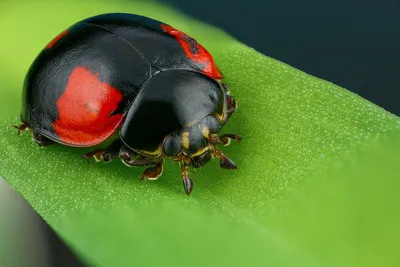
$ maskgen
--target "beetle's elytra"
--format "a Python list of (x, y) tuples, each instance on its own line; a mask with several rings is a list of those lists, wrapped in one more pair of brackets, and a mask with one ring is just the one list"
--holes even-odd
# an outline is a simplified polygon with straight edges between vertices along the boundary
[(193, 38), (165, 23), (141, 16), (122, 13), (113, 13), (91, 17), (75, 23), (52, 40), (40, 53), (32, 64), (26, 76), (23, 91), (21, 119), (22, 123), (18, 128), (18, 132), (28, 128), (32, 130), (35, 142), (42, 146), (58, 143), (63, 145), (75, 147), (91, 147), (101, 144), (119, 131), (119, 137), (107, 147), (95, 150), (82, 157), (89, 159), (93, 156), (96, 161), (109, 162), (117, 156), (127, 166), (147, 166), (140, 179), (154, 180), (161, 176), (165, 158), (181, 163), (181, 171), (185, 193), (190, 194), (194, 184), (189, 175), (189, 167), (198, 168), (204, 166), (213, 156), (219, 159), (221, 168), (236, 169), (236, 164), (219, 149), (217, 145), (229, 145), (231, 138), (240, 142), (241, 136), (234, 134), (219, 135), (218, 133), (236, 110), (236, 101), (229, 93), (228, 86), (221, 81), (223, 77), (209, 52)]

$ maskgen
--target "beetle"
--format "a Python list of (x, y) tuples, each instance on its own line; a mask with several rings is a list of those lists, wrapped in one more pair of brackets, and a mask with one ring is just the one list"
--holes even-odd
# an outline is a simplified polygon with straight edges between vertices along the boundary
[[(82, 156), (88, 160), (93, 157), (96, 162), (109, 162), (117, 157), (127, 166), (146, 167), (139, 179), (155, 180), (162, 175), (165, 159), (179, 162), (184, 189), (188, 195), (192, 192), (193, 182), (189, 175), (189, 168), (198, 168), (203, 166), (213, 158), (218, 158), (223, 169), (237, 169), (237, 165), (222, 152), (218, 145), (228, 146), (231, 140), (241, 141), (241, 136), (234, 134), (218, 134), (237, 108), (236, 100), (230, 93), (227, 84), (222, 82), (223, 76), (210, 53), (193, 38), (168, 24), (143, 16), (125, 13), (107, 13), (86, 18), (77, 22), (62, 32), (44, 47), (32, 63), (25, 77), (22, 94), (21, 124), (12, 126), (18, 129), (18, 134), (25, 129), (32, 130), (33, 139), (41, 148), (55, 143), (72, 147), (94, 147), (108, 140), (113, 140), (108, 146), (96, 149)], [(118, 132), (117, 138), (111, 139)]]

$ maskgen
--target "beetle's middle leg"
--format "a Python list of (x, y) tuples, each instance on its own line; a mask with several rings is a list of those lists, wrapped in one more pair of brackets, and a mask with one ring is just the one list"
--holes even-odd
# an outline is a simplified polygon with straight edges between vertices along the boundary
[(86, 154), (85, 154), (81, 156), (89, 161), (93, 157), (97, 163), (98, 162), (103, 161), (103, 162), (108, 163), (112, 161), (116, 156), (118, 156), (122, 143), (123, 142), (119, 139), (115, 139), (110, 145), (105, 148), (103, 148), (97, 149)]
[(156, 180), (163, 174), (164, 161), (162, 157), (147, 157), (130, 150), (123, 146), (120, 151), (120, 158), (124, 164), (130, 167), (143, 167), (147, 166), (140, 177), (140, 181), (147, 180)]
[(140, 181), (147, 180), (156, 180), (161, 176), (163, 172), (163, 168), (164, 164), (163, 160), (161, 160), (153, 166), (147, 167), (144, 171), (140, 177)]
[(42, 135), (34, 131), (33, 132), (33, 138), (34, 142), (38, 144), (41, 148), (46, 147), (50, 145), (54, 144), (54, 141), (53, 141)]

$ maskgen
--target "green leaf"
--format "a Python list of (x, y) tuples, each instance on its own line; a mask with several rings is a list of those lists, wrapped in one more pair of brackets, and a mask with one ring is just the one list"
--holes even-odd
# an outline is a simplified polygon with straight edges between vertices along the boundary
[[(0, 11), (1, 36), (8, 36), (0, 44), (0, 154), (0, 173), (67, 242), (88, 262), (100, 266), (338, 266), (398, 266), (400, 262), (396, 248), (399, 237), (398, 224), (399, 183), (400, 119), (343, 88), (309, 75), (257, 52), (219, 30), (196, 21), (160, 4), (144, 1), (99, 1), (93, 2), (9, 1)], [(139, 168), (128, 168), (118, 161), (108, 164), (89, 165), (79, 157), (88, 150), (54, 146), (42, 149), (32, 142), (30, 133), (25, 132), (20, 136), (9, 126), (18, 123), (22, 81), (30, 64), (42, 47), (58, 33), (74, 22), (85, 17), (106, 12), (131, 12), (153, 17), (166, 22), (190, 34), (211, 50), (240, 106), (223, 131), (227, 133), (237, 133), (243, 136), (242, 145), (233, 144), (223, 150), (240, 166), (237, 171), (222, 171), (215, 160), (192, 174), (195, 184), (194, 192), (188, 197), (183, 192), (178, 166), (169, 162), (162, 177), (156, 181), (140, 183), (138, 178), (143, 170)], [(220, 14), (229, 18), (229, 14)]]

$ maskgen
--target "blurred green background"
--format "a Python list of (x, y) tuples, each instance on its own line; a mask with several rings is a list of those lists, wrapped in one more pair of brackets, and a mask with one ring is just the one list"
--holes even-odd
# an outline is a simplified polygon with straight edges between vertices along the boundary
[[(398, 266), (400, 262), (397, 252), (398, 228), (399, 179), (400, 119), (343, 88), (311, 76), (259, 53), (209, 25), (205, 25), (156, 2), (134, 1), (59, 2), (42, 0), (33, 2), (21, 1), (5, 1), (0, 4), (0, 22), (3, 37), (0, 46), (0, 154), (0, 173), (65, 240), (86, 262), (99, 266), (188, 266)], [(137, 180), (143, 169), (131, 169), (116, 161), (108, 165), (100, 164), (91, 167), (79, 157), (88, 149), (74, 149), (58, 146), (40, 149), (32, 141), (28, 132), (18, 137), (10, 125), (18, 123), (22, 83), (25, 74), (35, 56), (54, 36), (73, 23), (86, 17), (107, 12), (128, 12), (149, 16), (166, 22), (190, 34), (205, 46), (214, 56), (239, 104), (239, 108), (223, 131), (241, 134), (244, 141), (239, 145), (234, 144), (223, 150), (238, 164), (239, 169), (233, 172), (221, 170), (215, 161), (191, 174), (196, 186), (190, 198), (183, 194), (178, 165), (168, 163), (162, 177), (156, 182), (141, 183)]]

